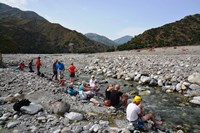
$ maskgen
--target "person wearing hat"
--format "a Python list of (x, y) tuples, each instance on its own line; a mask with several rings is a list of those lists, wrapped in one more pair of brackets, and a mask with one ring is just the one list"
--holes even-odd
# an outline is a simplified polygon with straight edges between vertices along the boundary
[(137, 122), (142, 120), (143, 122), (150, 119), (151, 120), (153, 121), (155, 125), (161, 125), (162, 123), (162, 121), (159, 121), (155, 120), (154, 116), (151, 114), (147, 114), (145, 115), (143, 111), (142, 105), (141, 104), (142, 98), (139, 96), (135, 96), (133, 99), (132, 103), (129, 103), (126, 110), (126, 113), (128, 121), (133, 123), (133, 124), (137, 123)]
[(92, 75), (90, 80), (89, 83), (90, 86), (94, 93), (98, 92), (99, 90), (98, 86), (97, 85), (97, 80), (96, 80), (94, 75)]

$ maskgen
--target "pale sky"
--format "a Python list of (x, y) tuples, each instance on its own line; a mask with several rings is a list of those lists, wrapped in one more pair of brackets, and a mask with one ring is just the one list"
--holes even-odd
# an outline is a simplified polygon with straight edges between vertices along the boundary
[(87, 33), (96, 33), (100, 35), (103, 35), (113, 40), (123, 36), (128, 35), (134, 36), (140, 34), (149, 29), (158, 27), (168, 23), (174, 22), (183, 18), (188, 15), (200, 14), (200, 0), (0, 0), (1, 3), (4, 3), (14, 7), (20, 8), (22, 10), (27, 11), (27, 10), (35, 12), (49, 21), (53, 23), (58, 23), (67, 28), (84, 34)]

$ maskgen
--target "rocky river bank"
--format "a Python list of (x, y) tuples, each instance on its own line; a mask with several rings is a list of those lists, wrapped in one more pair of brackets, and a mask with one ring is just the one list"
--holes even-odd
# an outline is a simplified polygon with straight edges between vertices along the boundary
[[(101, 84), (102, 93), (109, 82), (115, 83), (118, 82), (122, 85), (122, 91), (128, 93), (130, 100), (136, 93), (143, 96), (147, 111), (153, 110), (166, 120), (170, 115), (170, 108), (178, 116), (182, 116), (183, 118), (179, 117), (178, 120), (172, 119), (168, 120), (163, 126), (155, 129), (152, 128), (150, 122), (148, 123), (149, 132), (200, 132), (200, 120), (198, 113), (200, 109), (200, 56), (199, 52), (193, 50), (180, 48), (172, 49), (164, 49), (165, 52), (160, 51), (133, 51), (92, 54), (66, 54), (44, 55), (30, 55), (26, 54), (8, 55), (3, 55), (3, 62), (9, 68), (4, 68), (0, 69), (0, 87), (1, 97), (0, 122), (1, 132), (52, 132), (56, 133), (73, 132), (129, 132), (127, 129), (128, 122), (126, 120), (124, 112), (120, 111), (116, 112), (113, 108), (104, 107), (101, 105), (102, 101), (102, 97), (96, 97), (90, 101), (81, 100), (77, 97), (70, 96), (64, 93), (64, 87), (59, 87), (56, 81), (52, 81), (47, 78), (38, 77), (35, 73), (29, 73), (27, 69), (24, 71), (18, 71), (14, 68), (23, 60), (27, 65), (30, 60), (39, 56), (41, 57), (42, 67), (41, 71), (48, 77), (51, 77), (52, 64), (55, 59), (62, 60), (66, 67), (73, 61), (78, 70), (75, 85), (77, 89), (77, 84), (83, 80), (88, 80), (91, 74), (95, 74)], [(14, 111), (12, 107), (17, 98), (21, 98), (21, 96), (25, 97), (35, 104), (38, 110), (31, 113), (25, 109), (26, 114), (19, 114)], [(70, 110), (66, 109), (69, 113), (65, 113), (63, 117), (56, 115), (58, 111), (56, 109), (58, 105), (54, 104), (60, 99), (70, 105)], [(189, 117), (193, 119), (190, 124), (184, 119)], [(193, 115), (189, 116), (188, 110), (193, 111)], [(177, 111), (180, 108), (186, 112)], [(174, 51), (174, 54), (169, 52)], [(164, 113), (168, 115), (161, 115)], [(21, 90), (22, 94), (19, 93)]]

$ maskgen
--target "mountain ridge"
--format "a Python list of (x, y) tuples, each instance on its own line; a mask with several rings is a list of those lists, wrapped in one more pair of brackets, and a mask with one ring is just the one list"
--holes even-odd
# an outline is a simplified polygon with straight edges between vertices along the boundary
[(85, 35), (88, 39), (98, 42), (102, 43), (108, 46), (114, 46), (118, 44), (116, 43), (110, 39), (105, 36), (97, 34), (98, 33), (86, 33)]
[(186, 16), (182, 19), (178, 21), (172, 23), (166, 24), (160, 27), (147, 30), (141, 34), (137, 36), (136, 36), (128, 42), (122, 45), (118, 46), (117, 50), (129, 50), (133, 49), (150, 48), (160, 47), (175, 46), (194, 45), (200, 45), (200, 14), (194, 14), (196, 15), (192, 15)]
[(127, 42), (131, 40), (132, 36), (127, 35), (114, 40), (112, 40), (105, 36), (97, 34), (98, 33), (86, 33), (85, 36), (91, 40), (93, 40), (104, 44), (108, 46), (117, 46)]
[(129, 35), (126, 35), (124, 36), (114, 40), (113, 41), (120, 45), (126, 43), (132, 39), (133, 37)]
[(4, 53), (86, 53), (103, 52), (108, 51), (109, 47), (97, 42), (92, 41), (87, 38), (82, 34), (74, 30), (71, 30), (62, 26), (58, 24), (51, 23), (36, 13), (32, 11), (21, 11), (20, 9), (14, 8), (4, 4), (0, 3), (0, 46), (1, 44), (0, 50)]

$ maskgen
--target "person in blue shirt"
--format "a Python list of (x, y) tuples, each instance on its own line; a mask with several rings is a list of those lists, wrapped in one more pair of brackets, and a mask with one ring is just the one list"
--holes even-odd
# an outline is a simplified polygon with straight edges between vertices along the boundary
[(59, 73), (60, 77), (62, 75), (64, 78), (64, 73), (65, 69), (64, 64), (59, 61), (58, 60), (57, 66)]
[(59, 79), (57, 78), (58, 72), (57, 71), (58, 67), (57, 66), (58, 60), (55, 60), (54, 64), (53, 62), (53, 73), (52, 80), (53, 80), (55, 76), (55, 80)]

